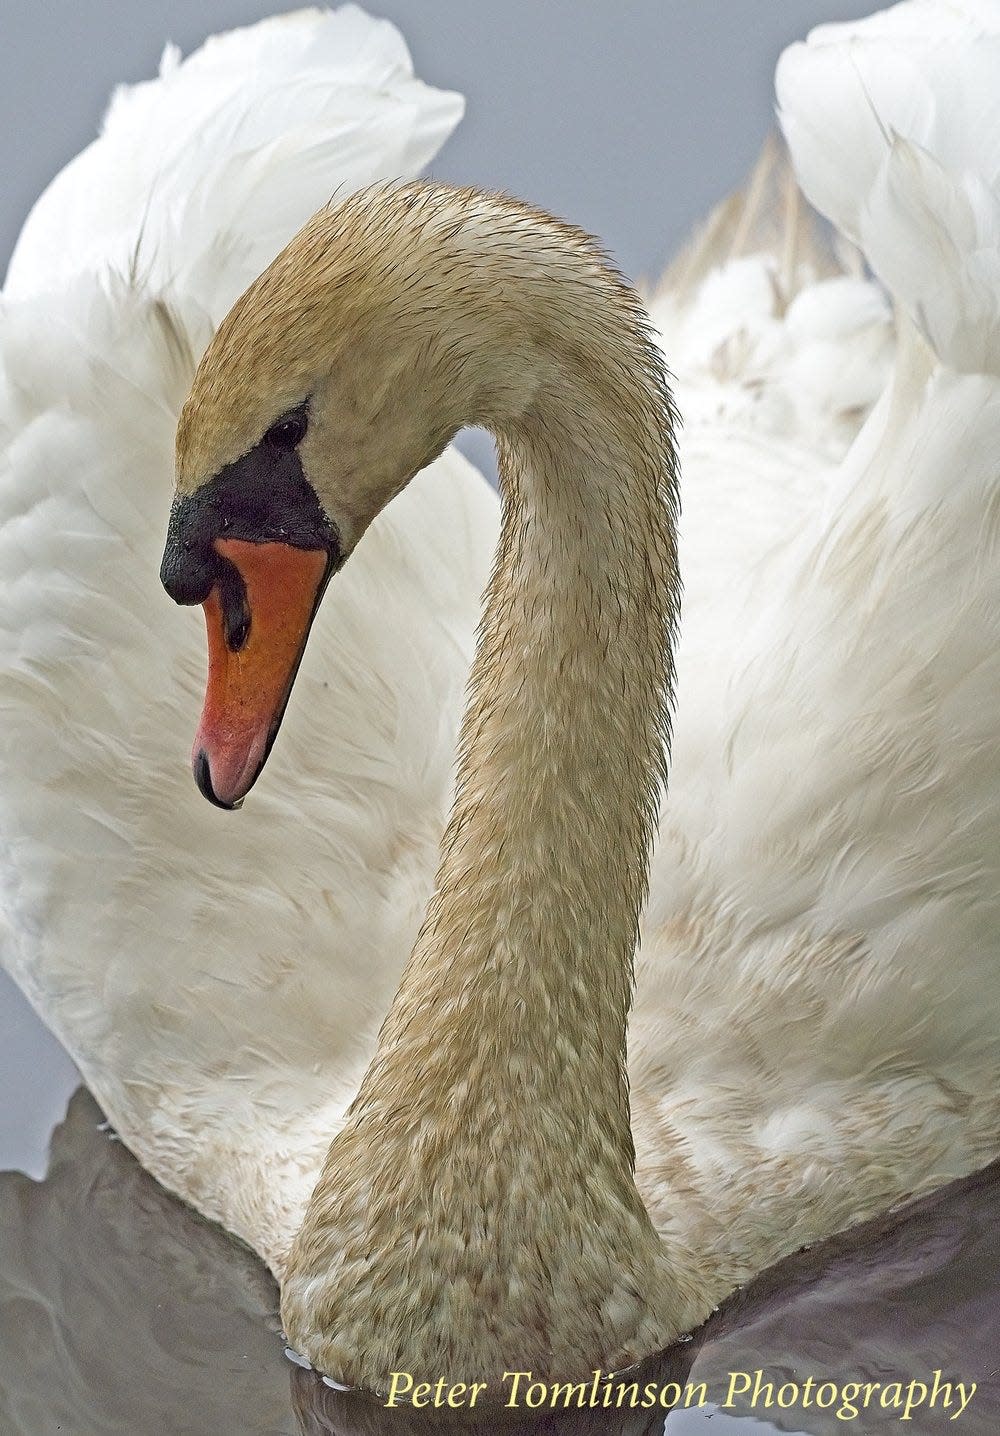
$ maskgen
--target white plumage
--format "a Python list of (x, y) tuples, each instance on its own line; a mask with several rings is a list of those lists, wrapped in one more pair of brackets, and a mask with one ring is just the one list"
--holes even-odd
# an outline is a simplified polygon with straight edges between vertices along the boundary
[[(424, 903), (449, 796), (453, 742), (494, 533), (496, 496), (457, 452), (442, 457), (372, 532), (302, 666), (303, 694), (275, 755), (282, 785), (233, 824), (218, 824), (191, 784), (186, 759), (203, 674), (201, 615), (174, 609), (156, 576), (172, 486), (174, 424), (200, 351), (233, 297), (339, 183), (352, 186), (426, 162), (460, 115), (461, 101), (418, 84), (398, 31), (351, 8), (303, 13), (219, 38), (158, 82), (118, 95), (104, 135), (40, 199), (17, 249), (0, 321), (5, 449), (0, 487), (0, 738), (3, 774), (0, 831), (4, 963), (70, 1051), (126, 1142), (161, 1179), (269, 1253), (287, 1236), (334, 1121), (362, 1070)], [(198, 118), (163, 157), (176, 114)], [(246, 218), (247, 173), (259, 174), (257, 208)], [(307, 55), (312, 84), (297, 84)]]
[[(672, 772), (640, 958), (631, 1065), (639, 1185), (698, 1310), (786, 1250), (984, 1162), (998, 1150), (998, 732), (1000, 395), (996, 272), (1000, 105), (990, 78), (1000, 5), (911, 0), (858, 25), (826, 27), (782, 57), (778, 101), (801, 188), (862, 251), (884, 287), (821, 256), (794, 197), (773, 241), (758, 229), (767, 177), (690, 251), (653, 302), (683, 413), (685, 615)], [(124, 1139), (159, 1177), (280, 1265), (327, 1142), (359, 1077), (426, 901), (449, 792), (453, 737), (497, 520), (495, 498), (457, 455), (442, 458), (384, 513), (327, 598), (266, 780), (238, 819), (224, 819), (200, 800), (183, 765), (196, 713), (200, 633), (162, 598), (155, 575), (169, 500), (172, 429), (197, 354), (234, 295), (330, 190), (423, 164), (458, 116), (459, 102), (418, 86), (396, 33), (351, 9), (326, 17), (311, 11), (212, 42), (198, 56), (116, 101), (106, 134), (57, 181), (27, 223), (3, 298), (3, 425), (8, 441), (0, 500), (3, 961), (72, 1052)], [(194, 118), (175, 148), (137, 134), (170, 132), (176, 107)]]
[(993, 0), (912, 0), (857, 25), (819, 27), (806, 46), (791, 46), (778, 66), (777, 91), (782, 122), (805, 195), (844, 233), (861, 246), (874, 272), (917, 324), (940, 359), (961, 372), (1000, 373), (1000, 105), (996, 82), (1000, 57), (1000, 11)]
[(4, 290), (7, 299), (51, 291), (81, 273), (135, 275), (152, 291), (168, 285), (199, 301), (216, 322), (294, 232), (334, 190), (350, 191), (373, 181), (416, 173), (427, 164), (462, 117), (462, 96), (430, 88), (415, 77), (405, 43), (395, 27), (348, 4), (334, 12), (306, 9), (212, 38), (184, 62), (174, 45), (163, 51), (158, 79), (116, 90), (98, 138), (59, 174), (30, 213), (12, 258)]

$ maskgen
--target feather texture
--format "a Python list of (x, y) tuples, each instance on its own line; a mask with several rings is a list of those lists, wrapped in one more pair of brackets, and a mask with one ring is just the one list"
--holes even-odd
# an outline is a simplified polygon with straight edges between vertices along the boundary
[(1000, 95), (995, 81), (1000, 65), (1000, 9), (994, 0), (964, 0), (952, 5), (933, 0), (909, 0), (866, 21), (816, 29), (807, 43), (789, 48), (779, 64), (776, 82), (780, 117), (805, 195), (862, 249), (873, 270), (916, 323), (940, 358), (961, 371), (1000, 373), (1000, 190)]
[(141, 277), (155, 293), (170, 284), (200, 302), (215, 322), (318, 205), (338, 190), (346, 193), (377, 180), (415, 174), (430, 161), (461, 118), (463, 97), (429, 87), (415, 77), (405, 43), (396, 28), (348, 3), (335, 11), (306, 9), (212, 38), (185, 61), (173, 45), (165, 48), (157, 80), (118, 88), (105, 118), (101, 136), (61, 172), (33, 207), (12, 258), (5, 288), (8, 299), (51, 290), (84, 271)]
[[(992, 366), (998, 331), (994, 307), (955, 297), (970, 273), (955, 247), (941, 246), (936, 280), (901, 235), (908, 204), (945, 226), (953, 187), (991, 170), (993, 90), (981, 69), (1000, 7), (914, 1), (855, 25), (825, 27), (783, 57), (777, 74), (781, 113), (799, 183), (878, 273), (898, 311), (892, 371), (884, 371), (886, 320), (873, 286), (852, 279), (855, 301), (838, 307), (845, 347), (826, 372), (827, 395), (865, 352), (856, 435), (813, 420), (768, 436), (769, 462), (742, 469), (717, 430), (703, 442), (721, 471), (752, 476), (747, 491), (702, 469), (686, 434), (685, 494), (688, 507), (705, 475), (712, 489), (681, 558), (705, 605), (685, 614), (678, 665), (679, 708), (670, 793), (654, 867), (631, 1048), (640, 1180), (663, 1231), (689, 1259), (695, 1289), (720, 1291), (794, 1244), (982, 1164), (997, 1151), (999, 1047), (987, 1015), (998, 995), (1000, 771), (995, 710), (1000, 632), (997, 453), (1000, 442), (1000, 387)], [(905, 194), (885, 183), (895, 154), (934, 148), (949, 184), (936, 191), (916, 168)], [(819, 319), (824, 279), (792, 302)], [(797, 434), (804, 447), (781, 478), (783, 440)], [(751, 547), (735, 593), (727, 596), (745, 534)], [(826, 435), (819, 455), (806, 434)], [(955, 123), (977, 113), (981, 128)]]

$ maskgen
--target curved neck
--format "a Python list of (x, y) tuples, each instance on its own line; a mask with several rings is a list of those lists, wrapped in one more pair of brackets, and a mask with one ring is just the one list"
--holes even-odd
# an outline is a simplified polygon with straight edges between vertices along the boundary
[(436, 390), (444, 398), (468, 384), (467, 420), (489, 423), (498, 437), (503, 519), (462, 728), (455, 803), (443, 840), (435, 893), (361, 1088), (333, 1142), (290, 1259), (281, 1309), (293, 1345), (320, 1293), (330, 1340), (311, 1348), (342, 1379), (378, 1386), (392, 1370), (448, 1372), (456, 1379), (514, 1368), (572, 1374), (598, 1363), (618, 1370), (675, 1335), (684, 1301), (636, 1188), (624, 1054), (634, 952), (666, 749), (677, 597), (672, 411), (661, 362), (647, 335), (640, 305), (579, 233), (488, 198), (490, 223), (471, 226), (474, 246), (488, 237), (488, 257), (436, 254), (433, 277), (448, 276), (440, 352), (450, 367)]
[[(554, 345), (528, 405), (497, 425), (503, 520), (461, 736), (455, 805), (445, 833), (435, 895), (352, 1114), (395, 1100), (403, 1082), (428, 1120), (468, 1132), (480, 1104), (501, 1100), (529, 1124), (544, 1110), (566, 1136), (595, 1126), (609, 1138), (608, 1162), (632, 1170), (624, 1053), (639, 910), (645, 895), (648, 855), (663, 773), (671, 679), (671, 643), (678, 593), (673, 519), (675, 479), (669, 405), (658, 363), (634, 320), (611, 351), (600, 334), (588, 353), (566, 356)], [(414, 1071), (422, 1073), (421, 1092), (412, 1092)]]

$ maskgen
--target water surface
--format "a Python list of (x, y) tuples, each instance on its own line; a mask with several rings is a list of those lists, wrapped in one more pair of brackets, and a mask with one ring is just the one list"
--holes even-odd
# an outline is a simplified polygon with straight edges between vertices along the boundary
[[(703, 1329), (626, 1378), (659, 1389), (674, 1381), (708, 1402), (672, 1411), (616, 1409), (513, 1411), (503, 1420), (385, 1409), (371, 1397), (336, 1392), (283, 1358), (274, 1282), (253, 1254), (165, 1192), (106, 1129), (96, 1103), (81, 1089), (54, 1135), (48, 1173), (40, 1183), (18, 1172), (0, 1172), (0, 1433), (9, 1436), (241, 1436), (350, 1436), (458, 1431), (631, 1436), (751, 1436), (768, 1431), (824, 1436), (832, 1431), (996, 1433), (1000, 1428), (1000, 1163), (919, 1203), (794, 1256), (737, 1293)], [(958, 1392), (952, 1390), (950, 1407), (917, 1405), (904, 1426), (901, 1407), (877, 1405), (885, 1385), (932, 1384), (935, 1369), (941, 1382), (977, 1382), (977, 1390), (957, 1420)], [(802, 1403), (808, 1377), (819, 1382), (876, 1384), (875, 1405), (851, 1418)], [(753, 1373), (762, 1372), (756, 1409), (743, 1397), (721, 1411), (735, 1372)], [(777, 1392), (800, 1394), (785, 1410), (777, 1408)]]

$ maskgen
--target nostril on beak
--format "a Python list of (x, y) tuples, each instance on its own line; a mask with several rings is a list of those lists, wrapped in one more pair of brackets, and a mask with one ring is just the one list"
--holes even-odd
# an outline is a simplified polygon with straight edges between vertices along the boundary
[(202, 795), (214, 805), (224, 810), (230, 811), (237, 810), (241, 807), (243, 802), (242, 798), (233, 803), (222, 801), (216, 794), (212, 784), (209, 760), (207, 755), (202, 748), (196, 755), (192, 764), (195, 781)]

